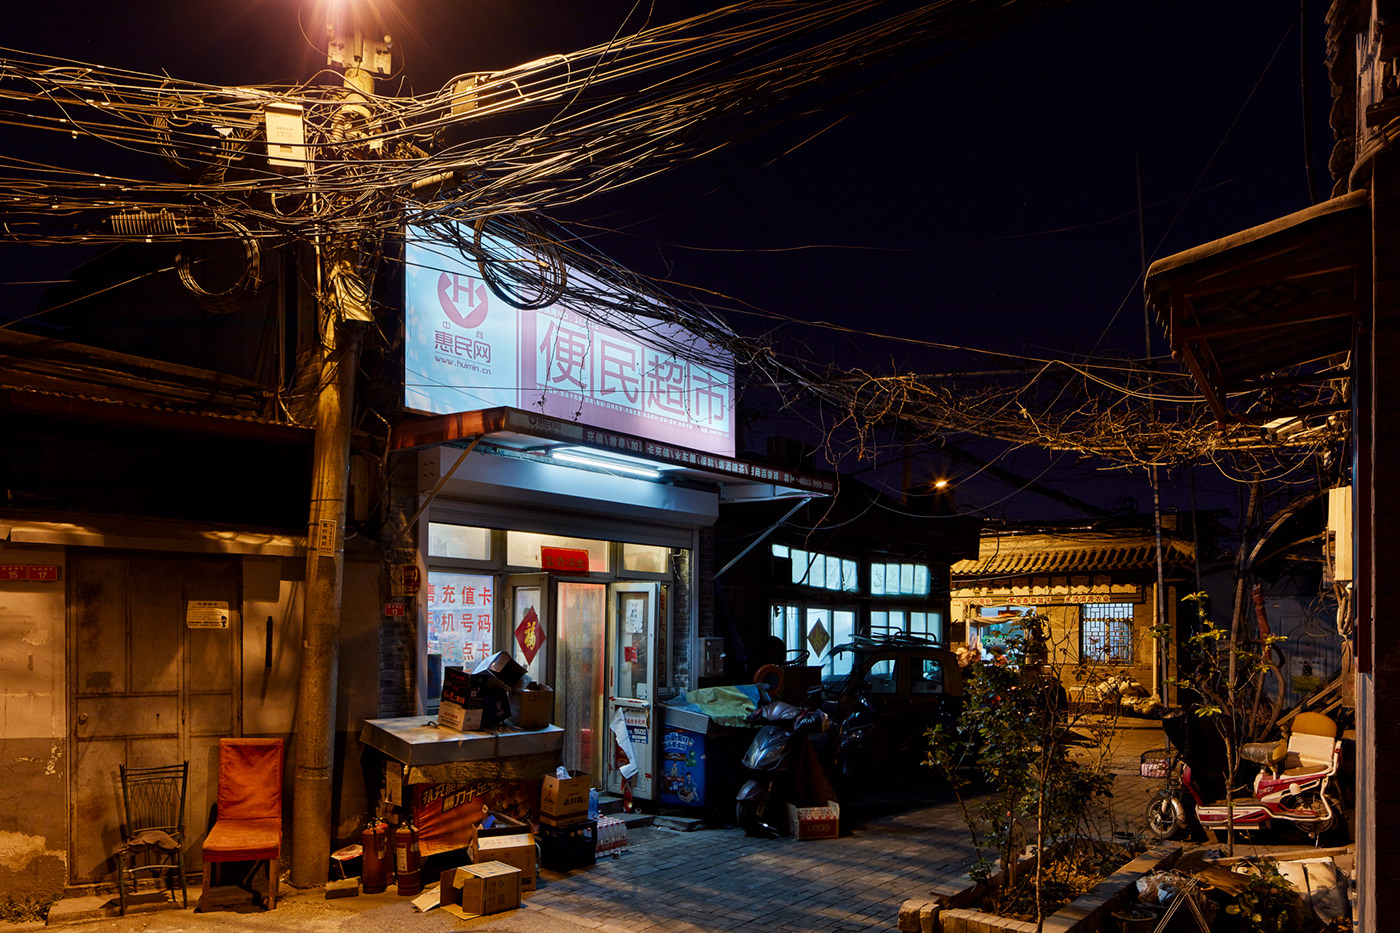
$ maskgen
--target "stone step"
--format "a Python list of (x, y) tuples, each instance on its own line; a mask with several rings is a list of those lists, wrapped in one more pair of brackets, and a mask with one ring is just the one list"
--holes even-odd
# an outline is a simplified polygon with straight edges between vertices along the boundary
[(641, 812), (640, 809), (628, 814), (623, 811), (623, 802), (621, 796), (611, 795), (600, 795), (598, 811), (600, 816), (607, 816), (622, 819), (629, 829), (634, 828), (639, 828), (653, 825), (656, 818), (654, 814)]

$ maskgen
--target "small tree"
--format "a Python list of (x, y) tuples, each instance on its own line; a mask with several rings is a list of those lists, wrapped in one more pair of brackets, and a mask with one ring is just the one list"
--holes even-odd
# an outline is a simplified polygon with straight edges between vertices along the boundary
[[(1018, 854), (1009, 843), (1023, 814), (1033, 825), (1036, 856), (1034, 878), (1037, 924), (1044, 920), (1044, 886), (1047, 872), (1046, 853), (1052, 843), (1071, 840), (1096, 802), (1111, 795), (1112, 774), (1101, 768), (1084, 768), (1070, 758), (1067, 741), (1071, 734), (1059, 682), (1044, 664), (1030, 662), (1043, 656), (1040, 640), (1044, 622), (1031, 610), (1020, 619), (1020, 635), (1008, 638), (1005, 652), (992, 661), (975, 661), (967, 668), (965, 705), (955, 730), (940, 725), (929, 732), (930, 749), (926, 763), (949, 782), (960, 801), (978, 857), (972, 875), (980, 880), (990, 873), (991, 861), (983, 854), (984, 828), (1005, 854), (1009, 873)], [(973, 808), (964, 793), (970, 783), (969, 769), (994, 790)]]
[(1188, 637), (1187, 647), (1194, 669), (1191, 678), (1176, 681), (1179, 688), (1197, 693), (1201, 699), (1193, 711), (1194, 715), (1211, 719), (1224, 741), (1226, 752), (1227, 845), (1229, 854), (1233, 857), (1235, 841), (1233, 802), (1236, 776), (1240, 767), (1240, 749), (1245, 742), (1262, 740), (1274, 726), (1282, 698), (1279, 666), (1270, 659), (1286, 637), (1262, 633), (1260, 639), (1245, 641), (1240, 636), (1217, 626), (1210, 619), (1208, 593), (1196, 592), (1183, 597), (1182, 601), (1193, 606), (1201, 623), (1200, 630)]

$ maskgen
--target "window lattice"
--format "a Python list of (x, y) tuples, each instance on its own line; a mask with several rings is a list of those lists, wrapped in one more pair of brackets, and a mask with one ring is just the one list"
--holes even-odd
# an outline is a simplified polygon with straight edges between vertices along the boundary
[(1082, 605), (1081, 610), (1081, 656), (1084, 660), (1127, 663), (1133, 661), (1133, 608), (1131, 604), (1099, 603)]

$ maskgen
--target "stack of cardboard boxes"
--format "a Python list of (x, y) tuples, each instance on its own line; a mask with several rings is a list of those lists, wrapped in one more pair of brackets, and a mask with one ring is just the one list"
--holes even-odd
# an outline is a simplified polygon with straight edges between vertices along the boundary
[(549, 774), (543, 779), (540, 808), (540, 858), (545, 867), (559, 872), (593, 864), (596, 858), (597, 820), (588, 818), (591, 778), (585, 773), (569, 772), (567, 778)]

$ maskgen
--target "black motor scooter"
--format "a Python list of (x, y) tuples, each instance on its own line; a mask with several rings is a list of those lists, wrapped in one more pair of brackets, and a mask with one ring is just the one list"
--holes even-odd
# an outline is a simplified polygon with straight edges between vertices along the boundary
[(750, 714), (748, 721), (762, 725), (742, 758), (742, 765), (748, 777), (736, 797), (736, 822), (747, 834), (758, 836), (783, 835), (787, 833), (787, 804), (821, 805), (838, 798), (830, 776), (840, 731), (824, 712), (780, 701), (769, 701)]

